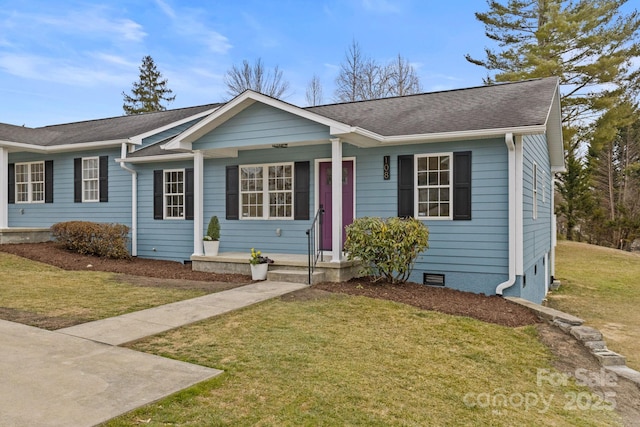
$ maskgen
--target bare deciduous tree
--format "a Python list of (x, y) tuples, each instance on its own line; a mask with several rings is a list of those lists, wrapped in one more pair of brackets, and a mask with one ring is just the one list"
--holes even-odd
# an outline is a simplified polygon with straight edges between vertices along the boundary
[(322, 104), (323, 100), (323, 91), (321, 83), (319, 77), (315, 74), (310, 81), (307, 87), (306, 92), (306, 101), (309, 106), (314, 106)]
[(389, 81), (388, 83), (390, 96), (401, 96), (419, 93), (423, 90), (414, 68), (407, 59), (398, 54), (397, 58), (388, 65), (387, 73), (389, 77)]
[(357, 42), (353, 41), (345, 55), (345, 61), (341, 64), (339, 74), (336, 80), (335, 98), (339, 102), (349, 102), (393, 96), (402, 96), (417, 93), (421, 91), (420, 81), (413, 67), (408, 60), (399, 55), (395, 59), (385, 66), (379, 64), (374, 60), (363, 55)]
[(227, 92), (232, 96), (236, 96), (248, 89), (279, 99), (286, 97), (289, 89), (289, 82), (283, 79), (283, 73), (276, 64), (272, 71), (266, 70), (260, 57), (258, 58), (252, 66), (247, 60), (243, 60), (243, 64), (239, 67), (235, 65), (227, 71), (224, 80), (227, 87)]

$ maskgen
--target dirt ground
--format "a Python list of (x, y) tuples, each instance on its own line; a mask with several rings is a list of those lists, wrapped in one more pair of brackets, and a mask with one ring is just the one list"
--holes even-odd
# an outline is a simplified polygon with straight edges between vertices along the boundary
[[(284, 296), (284, 301), (320, 298), (328, 292), (335, 292), (390, 300), (411, 305), (423, 309), (439, 311), (449, 314), (466, 316), (508, 327), (517, 327), (535, 324), (542, 342), (549, 347), (555, 356), (554, 366), (562, 372), (574, 376), (579, 368), (591, 373), (600, 373), (600, 367), (595, 358), (577, 341), (553, 326), (541, 322), (530, 310), (497, 296), (485, 296), (444, 288), (428, 287), (413, 283), (398, 285), (374, 283), (364, 278), (338, 283), (324, 283)], [(69, 270), (93, 270), (120, 273), (124, 281), (140, 286), (196, 288), (209, 292), (215, 292), (251, 282), (250, 276), (234, 274), (218, 274), (192, 271), (190, 266), (175, 262), (136, 258), (129, 260), (113, 260), (71, 253), (52, 243), (0, 245), (0, 251), (14, 254)], [(596, 393), (613, 393), (616, 410), (622, 415), (626, 426), (640, 426), (640, 387), (619, 377), (613, 386), (595, 386), (591, 389)], [(0, 301), (0, 318), (25, 323), (25, 313), (3, 308)]]

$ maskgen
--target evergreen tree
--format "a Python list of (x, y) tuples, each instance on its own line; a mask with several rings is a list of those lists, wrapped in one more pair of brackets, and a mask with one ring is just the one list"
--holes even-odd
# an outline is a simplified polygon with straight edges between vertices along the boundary
[(176, 97), (170, 95), (174, 92), (167, 87), (167, 79), (163, 79), (161, 74), (158, 70), (151, 56), (145, 56), (139, 69), (139, 81), (133, 83), (133, 87), (130, 95), (123, 92), (124, 101), (123, 108), (126, 115), (131, 115), (166, 110), (166, 106), (162, 102), (172, 102)]
[(626, 0), (508, 0), (506, 5), (497, 0), (488, 0), (489, 11), (475, 14), (476, 18), (485, 25), (485, 33), (488, 38), (497, 42), (500, 50), (485, 49), (486, 59), (475, 59), (466, 54), (467, 61), (486, 68), (495, 74), (486, 78), (485, 83), (513, 81), (531, 78), (554, 76), (559, 77), (563, 92), (563, 118), (565, 123), (587, 118), (613, 105), (620, 94), (624, 83), (632, 74), (633, 59), (640, 55), (640, 46), (638, 42), (639, 15), (636, 10), (625, 16), (619, 10)]

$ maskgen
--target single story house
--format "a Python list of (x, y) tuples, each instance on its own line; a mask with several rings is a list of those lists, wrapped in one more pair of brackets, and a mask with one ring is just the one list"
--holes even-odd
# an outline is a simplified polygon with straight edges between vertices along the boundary
[(256, 246), (265, 253), (306, 254), (308, 250), (307, 232), (321, 206), (325, 211), (322, 236), (316, 244), (335, 264), (343, 262), (344, 227), (360, 216), (415, 217), (430, 227), (429, 249), (418, 258), (410, 280), (480, 293), (519, 296), (538, 303), (544, 298), (554, 273), (555, 220), (554, 213), (554, 174), (564, 170), (559, 87), (556, 77), (488, 86), (303, 108), (249, 90), (225, 103), (34, 128), (0, 124), (0, 235), (17, 230), (45, 229), (57, 222), (75, 220), (122, 223), (131, 227), (131, 255), (179, 261), (203, 260), (202, 237), (211, 215), (221, 218), (221, 252), (248, 252)]

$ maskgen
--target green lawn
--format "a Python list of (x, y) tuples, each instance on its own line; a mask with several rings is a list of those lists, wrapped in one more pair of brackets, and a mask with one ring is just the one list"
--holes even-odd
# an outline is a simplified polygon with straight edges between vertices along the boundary
[(81, 271), (68, 271), (5, 253), (0, 253), (0, 308), (11, 309), (29, 313), (35, 317), (46, 317), (54, 320), (49, 323), (63, 325), (105, 318), (185, 299), (201, 296), (205, 292), (199, 291), (144, 287), (140, 287), (118, 281), (116, 275), (112, 273)]
[(609, 348), (626, 356), (628, 366), (640, 371), (640, 255), (582, 243), (564, 241), (559, 243), (557, 250), (556, 276), (562, 283), (561, 288), (548, 296), (549, 306), (577, 315), (586, 320), (586, 324), (597, 328), (602, 332)]
[(139, 342), (134, 349), (225, 370), (221, 376), (109, 422), (108, 426), (150, 425), (309, 426), (325, 425), (408, 426), (445, 425), (524, 425), (589, 426), (616, 425), (618, 416), (609, 410), (575, 410), (570, 399), (581, 393), (595, 403), (598, 399), (585, 389), (558, 381), (538, 380), (538, 370), (550, 369), (542, 378), (558, 375), (550, 366), (551, 354), (539, 341), (534, 327), (512, 329), (465, 318), (430, 312), (387, 301), (333, 294), (320, 299), (288, 302), (273, 300)]

